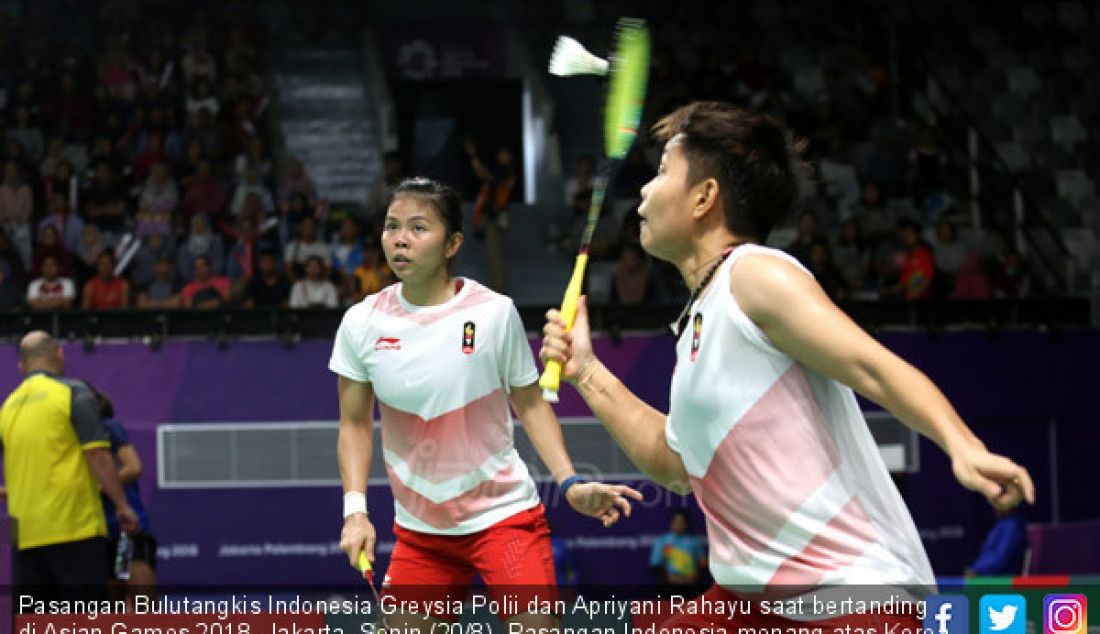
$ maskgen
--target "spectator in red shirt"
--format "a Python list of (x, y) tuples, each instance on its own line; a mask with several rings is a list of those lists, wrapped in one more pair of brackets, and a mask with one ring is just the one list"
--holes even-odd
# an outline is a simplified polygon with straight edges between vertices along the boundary
[(910, 219), (904, 219), (898, 222), (898, 237), (905, 249), (905, 258), (901, 268), (898, 284), (883, 293), (900, 297), (906, 300), (926, 300), (932, 297), (932, 283), (935, 272), (935, 260), (931, 249), (922, 239), (920, 233), (920, 225)]
[(129, 308), (130, 302), (130, 289), (128, 280), (114, 273), (116, 261), (112, 250), (105, 250), (97, 257), (96, 270), (96, 275), (85, 284), (83, 292), (82, 306), (83, 310), (116, 310)]
[(194, 279), (183, 287), (182, 294), (185, 308), (210, 309), (219, 308), (229, 300), (231, 285), (230, 281), (227, 277), (220, 275), (214, 275), (209, 257), (200, 255), (194, 258), (193, 264), (194, 274)]

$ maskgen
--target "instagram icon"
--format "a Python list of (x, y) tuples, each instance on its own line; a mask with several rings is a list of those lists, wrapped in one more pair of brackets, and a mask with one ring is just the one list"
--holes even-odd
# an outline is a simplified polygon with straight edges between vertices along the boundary
[(1079, 594), (1051, 594), (1045, 596), (1043, 613), (1044, 625), (1044, 634), (1087, 634), (1087, 605), (1086, 596)]

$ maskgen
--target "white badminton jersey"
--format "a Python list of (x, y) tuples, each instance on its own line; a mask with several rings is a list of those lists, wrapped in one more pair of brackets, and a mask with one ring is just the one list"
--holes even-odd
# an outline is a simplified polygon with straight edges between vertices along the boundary
[(401, 284), (392, 285), (348, 309), (339, 328), (329, 366), (332, 371), (351, 380), (372, 383), (381, 414), (383, 457), (395, 499), (395, 522), (405, 529), (434, 534), (470, 534), (539, 504), (536, 486), (514, 447), (508, 396), (511, 386), (528, 386), (539, 378), (519, 315), (510, 299), (466, 278), (455, 296), (442, 305), (412, 306), (400, 295)]
[(742, 312), (730, 292), (730, 270), (743, 256), (756, 252), (798, 263), (784, 252), (753, 245), (739, 246), (720, 267), (710, 287), (692, 309), (690, 326), (679, 336), (666, 433), (668, 445), (682, 457), (696, 497), (707, 517), (711, 572), (718, 584), (753, 586), (853, 584), (932, 585), (935, 579), (911, 517), (890, 477), (851, 389), (798, 363), (772, 345), (764, 333)]

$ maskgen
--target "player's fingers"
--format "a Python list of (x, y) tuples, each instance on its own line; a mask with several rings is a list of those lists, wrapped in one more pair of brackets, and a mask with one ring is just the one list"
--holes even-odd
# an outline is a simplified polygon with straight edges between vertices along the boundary
[(1002, 486), (997, 482), (985, 476), (979, 472), (974, 472), (970, 474), (969, 483), (972, 489), (983, 495), (991, 503), (995, 504), (998, 497), (1002, 491)]
[(1025, 499), (1030, 503), (1034, 503), (1034, 484), (1026, 470), (1011, 460), (1002, 456), (991, 454), (979, 465), (983, 475), (990, 478), (1003, 482), (1006, 490), (1011, 484), (1023, 499)]
[(617, 522), (620, 516), (619, 510), (612, 508), (607, 511), (606, 516), (605, 526), (610, 526)]
[(568, 351), (570, 347), (569, 343), (564, 334), (562, 335), (548, 338), (544, 340), (544, 344), (552, 348), (553, 349), (564, 353)]
[(1006, 487), (1011, 486), (1019, 495), (1021, 499), (1027, 500), (1029, 504), (1034, 502), (1034, 485), (1026, 469), (1006, 458), (998, 456), (993, 468), (998, 479), (1006, 483)]
[(563, 325), (548, 323), (544, 325), (543, 330), (544, 340), (559, 340), (571, 343), (572, 337), (570, 333), (566, 331)]
[(616, 485), (615, 488), (617, 494), (626, 497), (631, 498), (637, 501), (644, 501), (644, 496), (641, 492), (624, 485)]
[[(363, 550), (365, 553), (369, 562), (373, 565), (374, 561), (374, 554), (376, 537), (372, 534), (368, 534), (364, 540), (363, 545)], [(356, 559), (357, 562), (358, 557)]]
[(557, 362), (563, 365), (569, 360), (560, 352), (550, 348), (544, 348), (540, 356), (545, 364), (551, 361)]
[(545, 313), (546, 320), (548, 325), (552, 324), (564, 328), (564, 321), (562, 320), (560, 311), (556, 309), (550, 309)]
[(1022, 467), (1019, 467), (1019, 472), (1015, 480), (1021, 488), (1024, 498), (1029, 504), (1035, 504), (1035, 486), (1028, 471)]
[(1014, 476), (1019, 467), (1011, 460), (1002, 456), (994, 454), (985, 454), (982, 459), (978, 462), (977, 467), (982, 471), (984, 475), (996, 477), (1007, 477)]
[(621, 497), (616, 497), (612, 500), (614, 504), (621, 509), (622, 513), (625, 517), (630, 517), (632, 512), (632, 506), (627, 498)]
[(590, 331), (587, 310), (587, 300), (586, 295), (582, 295), (578, 300), (576, 315), (575, 316), (572, 331), (581, 333), (586, 336)]
[(357, 567), (358, 558), (361, 550), (358, 542), (353, 540), (349, 540), (342, 545), (342, 547), (348, 555), (349, 564), (353, 567)]

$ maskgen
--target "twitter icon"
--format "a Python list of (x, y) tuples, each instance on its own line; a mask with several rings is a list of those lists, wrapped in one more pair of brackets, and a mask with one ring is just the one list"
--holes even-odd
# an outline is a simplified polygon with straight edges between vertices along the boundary
[(980, 601), (979, 614), (980, 634), (1026, 634), (1026, 600), (1021, 594), (998, 594), (983, 596)]

